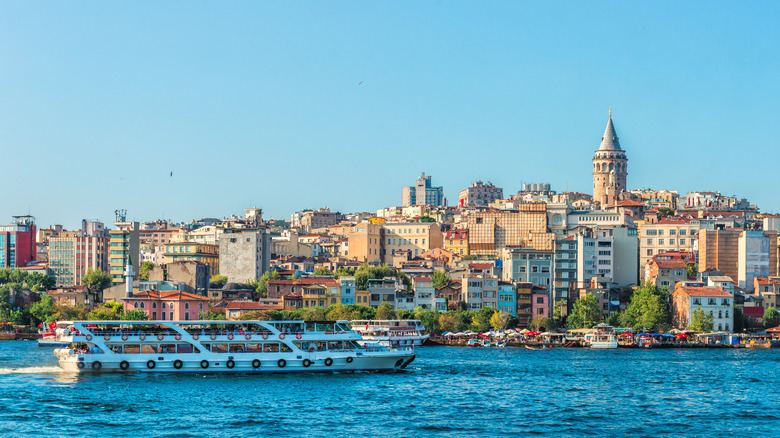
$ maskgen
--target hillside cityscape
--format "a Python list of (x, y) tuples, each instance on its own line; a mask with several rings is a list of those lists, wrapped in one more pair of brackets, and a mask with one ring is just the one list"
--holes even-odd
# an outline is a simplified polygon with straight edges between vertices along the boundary
[[(463, 329), (588, 327), (602, 320), (619, 327), (639, 324), (650, 330), (689, 329), (734, 332), (778, 323), (775, 309), (780, 299), (778, 244), (780, 215), (766, 214), (746, 199), (714, 191), (680, 193), (670, 189), (628, 189), (629, 148), (621, 146), (610, 110), (607, 126), (592, 159), (593, 193), (554, 192), (550, 183), (524, 184), (519, 192), (506, 196), (503, 188), (478, 180), (459, 191), (456, 205), (449, 207), (442, 186), (436, 186), (432, 175), (421, 174), (410, 186), (400, 188), (401, 204), (371, 212), (342, 213), (322, 207), (297, 211), (288, 219), (265, 219), (261, 208), (246, 208), (243, 216), (195, 219), (186, 224), (154, 219), (146, 222), (129, 220), (126, 210), (116, 209), (113, 226), (85, 219), (79, 228), (70, 230), (60, 224), (39, 226), (32, 215), (13, 216), (11, 225), (0, 226), (0, 282), (3, 294), (0, 315), (4, 323), (31, 324), (52, 318), (146, 318), (154, 320), (323, 318), (340, 319), (418, 317), (433, 331)], [(631, 301), (641, 295), (643, 311)]]

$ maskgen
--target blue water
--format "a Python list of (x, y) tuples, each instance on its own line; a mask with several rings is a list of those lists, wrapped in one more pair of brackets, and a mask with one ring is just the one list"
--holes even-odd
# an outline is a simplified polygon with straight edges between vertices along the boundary
[(51, 349), (38, 348), (32, 341), (0, 341), (0, 436), (89, 437), (184, 437), (217, 436), (243, 437), (282, 436), (517, 436), (523, 434), (558, 436), (778, 436), (780, 420), (776, 411), (780, 398), (775, 388), (779, 375), (780, 350), (620, 350), (556, 349), (545, 351), (451, 347), (418, 348), (418, 359), (404, 372), (377, 374), (183, 375), (76, 375), (59, 371)]

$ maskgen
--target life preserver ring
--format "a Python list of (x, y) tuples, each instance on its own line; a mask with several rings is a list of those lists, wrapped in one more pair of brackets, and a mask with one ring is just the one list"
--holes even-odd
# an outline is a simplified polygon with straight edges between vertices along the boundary
[(173, 363), (173, 367), (176, 369), (180, 369), (183, 367), (183, 363), (182, 361), (177, 359)]
[(177, 333), (174, 336), (175, 340), (181, 340), (182, 337), (181, 334)]
[(121, 370), (127, 370), (129, 367), (129, 362), (125, 361), (120, 362), (120, 366), (119, 364)]
[(210, 336), (211, 339), (214, 340), (216, 339), (217, 335), (216, 333), (211, 333)]
[(85, 337), (85, 338), (87, 341), (91, 341), (92, 337), (90, 334), (87, 334)]
[(302, 335), (301, 333), (297, 333), (296, 335), (296, 339), (300, 340), (301, 338), (302, 340)]
[(121, 338), (123, 341), (127, 341), (128, 339), (128, 335), (126, 334), (122, 334)]
[(192, 336), (193, 340), (198, 340), (199, 338), (199, 334), (193, 334)]
[(153, 369), (157, 366), (156, 365), (155, 361), (151, 360), (149, 360), (146, 364), (147, 368), (149, 369)]
[(279, 335), (279, 339), (281, 340), (285, 339), (285, 335), (284, 333), (280, 333)]
[(329, 358), (326, 358), (324, 362), (325, 365), (327, 366), (331, 366), (333, 363), (333, 359)]
[(252, 361), (252, 367), (255, 368), (259, 368), (261, 365), (261, 361), (257, 359), (256, 359)]
[(262, 338), (265, 340), (267, 340), (269, 336), (267, 332), (263, 332), (262, 334)]
[(162, 341), (164, 337), (165, 336), (161, 333), (158, 333), (156, 336), (158, 340)]
[(91, 366), (93, 370), (100, 370), (102, 367), (102, 363), (99, 361), (94, 361)]
[(106, 341), (110, 340), (111, 337), (110, 334), (106, 334), (103, 337)]
[(209, 362), (206, 360), (202, 360), (200, 363), (200, 367), (204, 369), (208, 368), (209, 366)]
[(233, 340), (234, 336), (233, 333), (228, 333), (227, 335), (227, 339), (229, 340)]
[(235, 361), (231, 359), (232, 360), (228, 360), (226, 363), (227, 368), (231, 369), (235, 367)]
[(353, 357), (347, 357), (346, 360), (347, 363), (352, 363), (353, 361)]
[(245, 338), (246, 340), (250, 340), (251, 339), (251, 335), (252, 334), (249, 333), (245, 334)]
[(311, 365), (311, 361), (308, 359), (304, 359), (302, 363), (302, 366), (306, 368), (307, 368)]
[(85, 365), (84, 362), (77, 362), (77, 368), (82, 369), (86, 366)]
[(139, 340), (143, 341), (144, 340), (146, 339), (146, 335), (142, 333), (140, 334), (139, 335)]
[(309, 350), (309, 352), (314, 352), (315, 350), (315, 348), (314, 347), (310, 347)]
[(284, 368), (286, 365), (286, 361), (283, 359), (279, 359), (277, 363), (278, 367), (280, 368)]

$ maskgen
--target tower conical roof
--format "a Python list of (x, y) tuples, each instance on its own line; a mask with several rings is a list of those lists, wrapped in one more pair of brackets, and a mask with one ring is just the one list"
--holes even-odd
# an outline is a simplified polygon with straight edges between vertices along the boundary
[(622, 150), (617, 136), (615, 131), (611, 117), (611, 109), (610, 114), (607, 126), (606, 127), (605, 132), (600, 145), (599, 150)]

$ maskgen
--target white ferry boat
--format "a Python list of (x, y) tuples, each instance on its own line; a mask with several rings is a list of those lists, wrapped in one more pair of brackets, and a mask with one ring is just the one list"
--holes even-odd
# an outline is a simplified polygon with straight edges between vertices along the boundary
[(297, 372), (378, 371), (403, 369), (416, 358), (412, 348), (365, 348), (359, 345), (360, 335), (350, 330), (347, 322), (261, 321), (78, 321), (58, 324), (57, 339), (70, 343), (68, 347), (54, 350), (60, 365), (65, 371), (86, 372), (118, 372), (171, 373), (236, 372), (245, 373), (268, 372)]
[(354, 320), (351, 324), (351, 329), (360, 334), (365, 341), (376, 342), (389, 347), (395, 347), (418, 346), (423, 345), (430, 336), (423, 324), (418, 320)]
[(612, 326), (602, 323), (593, 327), (595, 332), (585, 334), (585, 342), (589, 344), (590, 348), (599, 349), (614, 349), (618, 348), (618, 342)]

